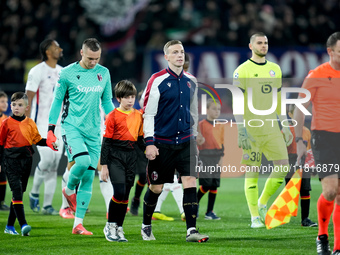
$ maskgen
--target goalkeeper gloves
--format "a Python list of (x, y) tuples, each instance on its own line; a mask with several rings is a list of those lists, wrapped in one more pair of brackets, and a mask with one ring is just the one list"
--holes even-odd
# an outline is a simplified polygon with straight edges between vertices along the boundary
[(282, 130), (284, 137), (284, 141), (285, 139), (286, 146), (288, 146), (293, 142), (293, 138), (294, 138), (289, 128), (287, 127), (283, 127)]
[(55, 125), (51, 125), (51, 123), (48, 128), (48, 130), (46, 142), (47, 146), (51, 148), (52, 150), (57, 151), (58, 151), (56, 144), (55, 144), (57, 139), (55, 135), (54, 136)]
[(251, 149), (251, 143), (249, 142), (255, 142), (255, 139), (249, 134), (244, 126), (239, 126), (238, 129), (238, 144), (239, 148), (241, 148), (245, 150), (247, 150)]

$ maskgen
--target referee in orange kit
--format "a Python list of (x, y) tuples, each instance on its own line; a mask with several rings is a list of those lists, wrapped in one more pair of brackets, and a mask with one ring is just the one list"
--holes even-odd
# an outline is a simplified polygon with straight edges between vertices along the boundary
[[(327, 48), (327, 52), (330, 58), (329, 62), (322, 64), (310, 72), (304, 81), (302, 87), (308, 90), (311, 94), (311, 100), (303, 104), (306, 109), (312, 101), (312, 112), (313, 114), (311, 126), (312, 134), (312, 148), (315, 159), (316, 166), (322, 186), (322, 193), (319, 198), (317, 205), (319, 230), (316, 241), (317, 249), (317, 254), (322, 255), (331, 254), (328, 238), (328, 227), (333, 209), (334, 241), (334, 245), (333, 254), (340, 254), (340, 194), (339, 190), (340, 184), (339, 180), (340, 176), (339, 170), (340, 162), (340, 32), (336, 32), (329, 37), (326, 44)], [(302, 134), (302, 130), (304, 123), (304, 115), (297, 107), (293, 118), (298, 122), (295, 128), (297, 147), (298, 162), (303, 155), (306, 155), (306, 147), (303, 143)]]

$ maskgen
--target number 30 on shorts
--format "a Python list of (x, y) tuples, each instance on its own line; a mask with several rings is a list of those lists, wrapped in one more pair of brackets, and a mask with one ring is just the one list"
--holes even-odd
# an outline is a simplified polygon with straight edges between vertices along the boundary
[(261, 154), (258, 152), (251, 152), (251, 155), (249, 159), (250, 160), (254, 162), (255, 161), (259, 162), (261, 159)]

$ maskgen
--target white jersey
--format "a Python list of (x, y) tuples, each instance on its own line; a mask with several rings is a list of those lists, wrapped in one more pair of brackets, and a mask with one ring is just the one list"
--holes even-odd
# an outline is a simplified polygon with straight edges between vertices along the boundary
[[(29, 71), (28, 78), (26, 85), (26, 91), (31, 91), (36, 93), (36, 94), (32, 101), (31, 110), (31, 117), (35, 122), (41, 135), (44, 136), (47, 134), (48, 129), (49, 113), (50, 109), (53, 99), (53, 94), (54, 88), (57, 82), (59, 77), (59, 73), (62, 68), (60, 65), (56, 65), (56, 68), (52, 68), (45, 63), (46, 62), (42, 62), (35, 66)], [(58, 128), (60, 125), (60, 115), (57, 126)], [(60, 127), (55, 130), (59, 133)]]

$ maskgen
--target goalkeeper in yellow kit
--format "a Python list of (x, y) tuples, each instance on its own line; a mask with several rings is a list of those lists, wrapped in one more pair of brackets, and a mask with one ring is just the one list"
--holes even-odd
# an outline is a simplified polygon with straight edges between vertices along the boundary
[[(243, 153), (241, 163), (247, 165), (247, 171), (245, 177), (245, 194), (251, 216), (251, 228), (258, 228), (265, 227), (264, 222), (267, 211), (267, 203), (269, 199), (276, 191), (284, 181), (284, 177), (289, 169), (288, 161), (287, 146), (293, 141), (293, 136), (288, 127), (283, 127), (283, 135), (281, 132), (278, 123), (278, 116), (281, 121), (287, 119), (286, 115), (281, 115), (281, 95), (282, 75), (280, 67), (276, 64), (265, 59), (268, 49), (268, 40), (264, 33), (256, 33), (250, 37), (249, 47), (252, 52), (251, 58), (246, 61), (237, 68), (234, 73), (233, 84), (241, 89), (244, 95), (244, 115), (235, 115), (238, 128), (238, 145), (243, 149)], [(260, 198), (258, 196), (258, 187), (259, 167), (261, 166), (262, 152), (268, 160), (273, 161), (273, 170), (266, 182)], [(248, 106), (248, 95), (250, 100)]]

